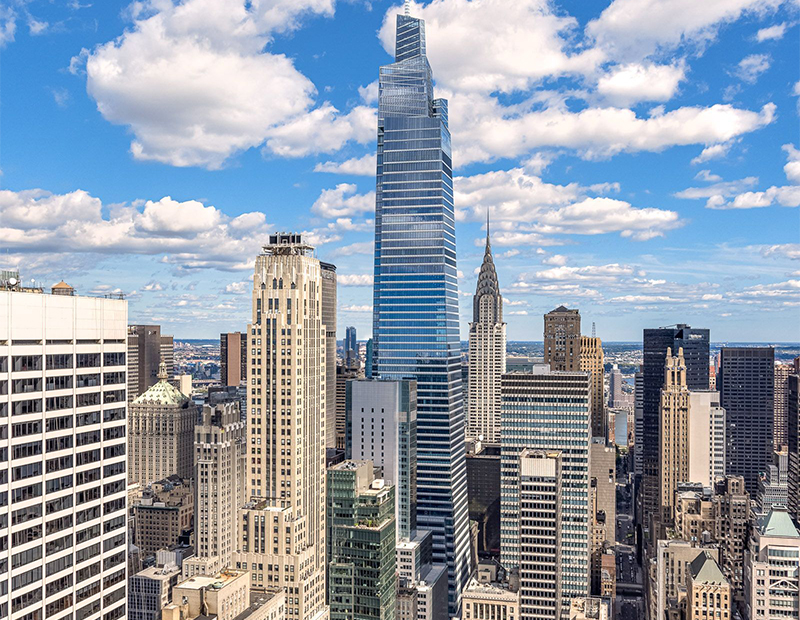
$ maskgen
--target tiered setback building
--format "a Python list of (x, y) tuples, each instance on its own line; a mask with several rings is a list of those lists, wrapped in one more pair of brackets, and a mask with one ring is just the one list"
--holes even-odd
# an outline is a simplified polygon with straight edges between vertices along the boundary
[(129, 471), (128, 482), (145, 486), (173, 475), (186, 479), (193, 478), (193, 431), (197, 416), (197, 409), (190, 399), (169, 383), (166, 364), (161, 362), (158, 376), (159, 381), (131, 402), (129, 408)]
[(425, 22), (407, 15), (397, 15), (395, 62), (380, 68), (379, 81), (373, 323), (373, 376), (382, 379), (417, 379), (418, 396), (418, 525), (434, 533), (434, 560), (448, 565), (450, 615), (460, 612), (460, 593), (471, 575), (465, 458), (465, 415), (463, 405), (459, 328), (458, 291), (451, 151), (447, 100), (434, 98), (431, 69), (426, 56)]
[(477, 283), (476, 292), (473, 299), (473, 319), (469, 327), (469, 364), (467, 402), (467, 440), (478, 440), (492, 444), (500, 444), (501, 377), (506, 372), (506, 324), (503, 320), (503, 302), (492, 255), (487, 222), (487, 235), (485, 252)]
[(248, 349), (249, 397), (247, 459), (249, 505), (240, 513), (238, 550), (234, 556), (235, 566), (249, 569), (253, 587), (260, 588), (280, 585), (287, 589), (287, 616), (303, 620), (319, 620), (327, 617), (325, 577), (326, 536), (325, 509), (326, 387), (326, 326), (321, 319), (324, 297), (321, 264), (313, 255), (313, 248), (303, 242), (300, 234), (272, 234), (263, 254), (256, 258), (252, 310), (253, 322), (248, 328), (251, 343)]
[(5, 446), (0, 450), (3, 514), (0, 523), (0, 538), (8, 544), (1, 563), (7, 571), (0, 595), (0, 609), (10, 617), (58, 620), (75, 617), (117, 620), (126, 616), (127, 495), (126, 490), (126, 390), (127, 304), (124, 300), (44, 294), (41, 289), (22, 289), (6, 285), (0, 292), (0, 417)]

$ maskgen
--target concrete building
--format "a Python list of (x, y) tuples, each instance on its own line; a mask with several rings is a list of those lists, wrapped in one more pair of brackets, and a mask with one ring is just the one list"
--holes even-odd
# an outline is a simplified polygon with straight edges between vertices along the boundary
[(396, 505), (395, 511), (397, 540), (410, 538), (416, 526), (417, 401), (416, 380), (388, 381), (352, 380), (347, 382), (347, 443), (346, 458), (354, 460), (370, 460), (377, 469), (379, 476), (395, 487)]
[(800, 617), (800, 535), (785, 508), (775, 507), (768, 514), (759, 518), (751, 529), (747, 548), (744, 558), (744, 577), (745, 611), (750, 619), (780, 620)]
[(176, 476), (172, 476), (166, 479), (153, 483), (143, 490), (141, 497), (132, 505), (135, 527), (135, 543), (143, 557), (151, 556), (161, 549), (166, 549), (178, 544), (183, 536), (188, 538), (193, 527), (194, 509), (194, 491), (191, 479), (183, 480)]
[(238, 545), (237, 523), (238, 511), (246, 502), (247, 457), (246, 424), (241, 419), (238, 400), (227, 400), (203, 407), (200, 423), (194, 429), (195, 529), (195, 556), (186, 560), (183, 564), (184, 576), (211, 575), (231, 566), (233, 553)]
[(173, 602), (162, 609), (162, 620), (284, 620), (288, 617), (286, 613), (286, 597), (284, 591), (273, 589), (261, 592), (251, 591), (247, 571), (227, 569), (215, 575), (209, 576), (194, 576), (183, 581), (173, 588)]
[(634, 455), (634, 475), (641, 477), (643, 474), (643, 459), (644, 410), (643, 398), (644, 388), (643, 372), (637, 372), (634, 376), (634, 413), (633, 436), (632, 444)]
[(571, 600), (569, 620), (610, 620), (612, 616), (610, 610), (610, 603), (608, 599), (595, 597), (578, 597)]
[(610, 408), (619, 408), (624, 407), (625, 403), (623, 399), (623, 390), (622, 386), (624, 381), (622, 374), (617, 364), (613, 364), (612, 369), (609, 375), (608, 406)]
[(337, 369), (336, 359), (337, 341), (336, 337), (337, 323), (337, 283), (336, 266), (330, 263), (320, 261), (322, 285), (322, 321), (326, 329), (325, 341), (326, 359), (325, 371), (326, 375), (326, 393), (325, 397), (326, 407), (326, 448), (342, 448), (337, 443), (336, 410), (334, 406), (336, 401), (337, 389), (336, 375)]
[(344, 347), (344, 364), (346, 368), (357, 368), (360, 363), (358, 352), (357, 331), (354, 326), (347, 326), (345, 332)]
[(439, 563), (429, 564), (414, 587), (417, 595), (417, 620), (448, 620), (448, 596), (447, 565)]
[(788, 477), (789, 467), (789, 456), (787, 450), (773, 451), (773, 462), (769, 466), (766, 472), (759, 479), (759, 493), (757, 498), (758, 512), (763, 515), (768, 513), (775, 506), (789, 507)]
[(733, 603), (730, 586), (717, 563), (709, 553), (701, 553), (688, 565), (685, 606), (685, 620), (707, 620), (711, 619), (730, 620)]
[(395, 542), (394, 487), (375, 477), (372, 460), (344, 461), (330, 468), (327, 474), (328, 571), (328, 598), (331, 620), (349, 620), (357, 617), (364, 620), (394, 620), (396, 608), (396, 591), (397, 587)]
[(520, 606), (518, 590), (498, 584), (480, 582), (473, 576), (462, 594), (463, 620), (520, 620)]
[(642, 468), (641, 484), (637, 485), (640, 495), (641, 510), (637, 515), (637, 521), (643, 528), (643, 534), (652, 546), (657, 537), (650, 534), (650, 526), (654, 516), (660, 516), (659, 509), (661, 502), (661, 390), (664, 385), (666, 361), (668, 350), (674, 355), (682, 348), (685, 366), (686, 386), (689, 390), (707, 390), (709, 383), (709, 330), (692, 328), (684, 323), (675, 326), (653, 329), (644, 329), (643, 336), (642, 392), (642, 428), (636, 430), (637, 437), (641, 438)]
[(335, 432), (335, 448), (346, 452), (349, 446), (349, 441), (347, 435), (347, 388), (348, 382), (359, 378), (359, 372), (354, 369), (349, 369), (342, 365), (338, 365), (335, 370), (335, 412), (334, 416)]
[(562, 485), (564, 490), (560, 512), (563, 524), (560, 542), (561, 596), (560, 606), (562, 614), (567, 614), (571, 598), (589, 595), (590, 579), (589, 449), (590, 445), (590, 377), (586, 373), (551, 371), (547, 366), (539, 366), (531, 373), (508, 373), (502, 377), (501, 515), (501, 563), (508, 569), (520, 566), (520, 509), (518, 492), (519, 468), (519, 455), (526, 448), (550, 451), (561, 450)]
[(690, 573), (690, 565), (698, 556), (707, 555), (717, 562), (720, 554), (715, 546), (697, 546), (692, 543), (682, 540), (672, 540), (658, 540), (656, 544), (656, 552), (649, 566), (648, 584), (649, 618), (656, 619), (666, 618), (667, 610), (679, 610), (682, 602), (686, 598), (687, 584), (687, 578)]
[(689, 394), (688, 443), (688, 481), (701, 483), (705, 486), (711, 486), (717, 478), (725, 475), (726, 455), (726, 412), (720, 405), (719, 393), (711, 390), (691, 390)]
[(246, 382), (247, 376), (247, 334), (238, 332), (220, 334), (220, 381), (223, 386), (231, 386), (238, 387), (242, 382)]
[(475, 444), (476, 453), (468, 450), (466, 458), (468, 487), (469, 509), (470, 520), (478, 523), (478, 554), (482, 557), (490, 555), (499, 558), (500, 552), (500, 511), (501, 461), (501, 448), (497, 445), (484, 446), (480, 444)]
[(775, 450), (779, 450), (788, 445), (789, 388), (788, 384), (789, 376), (794, 373), (794, 367), (790, 364), (785, 364), (775, 363), (774, 368), (774, 391), (773, 438)]
[(753, 496), (757, 495), (759, 475), (766, 470), (772, 459), (773, 446), (774, 389), (774, 349), (769, 347), (723, 347), (720, 352), (721, 365), (718, 377), (721, 405), (726, 410), (727, 428), (726, 474), (736, 476), (743, 476), (749, 493)]
[(473, 317), (469, 327), (469, 365), (467, 387), (467, 440), (478, 440), (492, 444), (500, 444), (501, 377), (506, 371), (506, 324), (503, 320), (503, 303), (491, 249), (487, 218), (487, 234), (485, 251), (473, 299)]
[(518, 455), (517, 492), (519, 511), (518, 531), (519, 565), (519, 601), (520, 617), (529, 620), (561, 618), (562, 614), (562, 593), (563, 589), (562, 558), (564, 520), (562, 514), (562, 488), (563, 484), (562, 453), (556, 450), (539, 450), (525, 449)]
[(750, 496), (746, 489), (746, 484), (743, 477), (729, 476), (715, 482), (714, 498), (717, 526), (715, 538), (720, 547), (720, 555), (718, 561), (735, 593), (742, 589), (742, 560), (748, 531), (750, 515)]
[(270, 236), (269, 243), (256, 259), (253, 288), (252, 324), (247, 328), (256, 345), (248, 347), (249, 402), (247, 495), (250, 503), (240, 512), (238, 550), (234, 556), (235, 566), (250, 568), (253, 587), (263, 588), (278, 584), (292, 592), (287, 602), (287, 615), (299, 620), (321, 620), (327, 617), (325, 577), (326, 551), (325, 495), (326, 389), (326, 326), (322, 320), (323, 288), (320, 262), (313, 256), (313, 248), (304, 243), (300, 235), (279, 233)]
[(591, 417), (592, 437), (609, 438), (609, 434), (613, 432), (613, 427), (609, 428), (604, 395), (604, 353), (602, 347), (602, 342), (598, 337), (580, 336), (580, 355), (579, 370), (590, 374), (591, 392)]
[(800, 523), (800, 375), (794, 374), (789, 376), (788, 385), (788, 454), (789, 458), (788, 465), (789, 469), (788, 474), (789, 511), (796, 522)]
[(680, 485), (676, 493), (674, 531), (677, 538), (697, 545), (710, 542), (716, 539), (717, 526), (716, 505), (712, 498), (712, 488), (702, 487), (698, 485)]
[(166, 364), (161, 362), (159, 374), (159, 382), (149, 388), (130, 403), (128, 428), (129, 468), (128, 482), (145, 485), (176, 475), (183, 479), (193, 478), (193, 432), (198, 410), (190, 399), (168, 382)]
[(162, 608), (172, 602), (172, 589), (177, 585), (180, 575), (180, 569), (174, 565), (169, 566), (149, 567), (129, 577), (128, 607), (127, 620), (161, 620), (162, 614)]
[(5, 573), (0, 590), (0, 608), (8, 618), (100, 618), (118, 620), (125, 618), (127, 598), (126, 567), (128, 506), (126, 476), (126, 372), (127, 302), (120, 298), (93, 298), (70, 293), (46, 294), (42, 288), (22, 286), (17, 272), (0, 273), (0, 417), (3, 421), (0, 471), (3, 511), (0, 519), (1, 561)]
[(128, 402), (132, 401), (159, 381), (160, 362), (165, 362), (168, 377), (172, 378), (174, 374), (174, 342), (172, 336), (162, 334), (160, 325), (131, 325), (127, 327), (128, 377)]
[(590, 513), (592, 531), (590, 556), (591, 562), (591, 593), (599, 597), (602, 593), (603, 560), (608, 561), (606, 557), (610, 551), (612, 558), (612, 567), (616, 566), (613, 560), (613, 548), (616, 543), (616, 451), (614, 447), (607, 445), (602, 438), (594, 437), (590, 445), (589, 465), (590, 473)]

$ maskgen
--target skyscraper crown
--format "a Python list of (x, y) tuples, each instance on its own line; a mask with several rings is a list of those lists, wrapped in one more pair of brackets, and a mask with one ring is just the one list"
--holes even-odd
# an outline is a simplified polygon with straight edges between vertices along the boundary
[(395, 62), (397, 62), (426, 55), (425, 22), (421, 19), (412, 17), (408, 15), (397, 14)]
[(493, 297), (491, 305), (494, 310), (493, 320), (497, 322), (502, 322), (502, 303), (499, 284), (493, 259), (490, 242), (488, 215), (487, 216), (487, 234), (484, 258), (480, 270), (478, 277), (475, 296), (473, 302), (473, 321), (476, 322), (480, 320), (480, 306), (481, 298), (488, 295)]

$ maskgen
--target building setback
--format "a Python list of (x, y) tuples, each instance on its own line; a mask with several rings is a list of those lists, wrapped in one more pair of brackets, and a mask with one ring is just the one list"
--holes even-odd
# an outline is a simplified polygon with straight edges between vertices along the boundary
[(434, 98), (431, 68), (427, 59), (424, 21), (407, 15), (397, 15), (395, 62), (381, 68), (379, 77), (373, 321), (373, 377), (384, 379), (417, 379), (418, 398), (418, 525), (434, 533), (434, 560), (448, 565), (449, 613), (457, 616), (460, 610), (460, 593), (471, 574), (465, 462), (465, 413), (463, 407), (459, 329), (458, 291), (451, 151), (447, 100)]
[(726, 471), (728, 475), (743, 476), (748, 492), (753, 496), (757, 495), (759, 477), (768, 467), (772, 459), (773, 446), (774, 386), (774, 349), (769, 347), (723, 347), (720, 352), (721, 361), (717, 384), (720, 391), (721, 406), (726, 410), (728, 444), (726, 458)]
[(0, 608), (8, 618), (100, 618), (118, 620), (126, 618), (126, 567), (128, 511), (126, 473), (126, 366), (127, 302), (121, 299), (93, 298), (71, 294), (46, 294), (41, 288), (21, 288), (18, 277), (0, 282), (0, 420), (4, 446), (0, 452), (0, 477), (3, 483), (0, 537), (4, 546), (1, 563), (4, 573), (0, 595)]
[(500, 444), (500, 424), (501, 378), (506, 370), (506, 324), (503, 320), (503, 302), (491, 251), (487, 217), (487, 234), (485, 252), (477, 282), (476, 292), (473, 298), (473, 319), (469, 327), (469, 363), (467, 401), (467, 440), (478, 440), (492, 444)]

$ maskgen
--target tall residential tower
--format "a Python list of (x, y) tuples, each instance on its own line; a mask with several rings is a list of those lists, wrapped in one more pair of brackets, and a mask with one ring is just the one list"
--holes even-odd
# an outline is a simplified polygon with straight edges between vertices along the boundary
[(467, 439), (477, 439), (494, 444), (500, 444), (500, 419), (501, 377), (506, 369), (506, 325), (503, 321), (503, 303), (491, 249), (487, 219), (487, 233), (485, 253), (477, 282), (476, 292), (473, 299), (473, 320), (470, 324), (469, 339), (469, 364), (467, 410)]
[(450, 135), (446, 99), (434, 99), (431, 68), (426, 57), (424, 21), (407, 15), (397, 15), (395, 62), (380, 68), (377, 156), (373, 338), (373, 375), (382, 379), (417, 379), (418, 396), (418, 526), (434, 533), (434, 561), (448, 564), (450, 615), (459, 613), (460, 592), (470, 576), (469, 536), (458, 305), (458, 292)]

